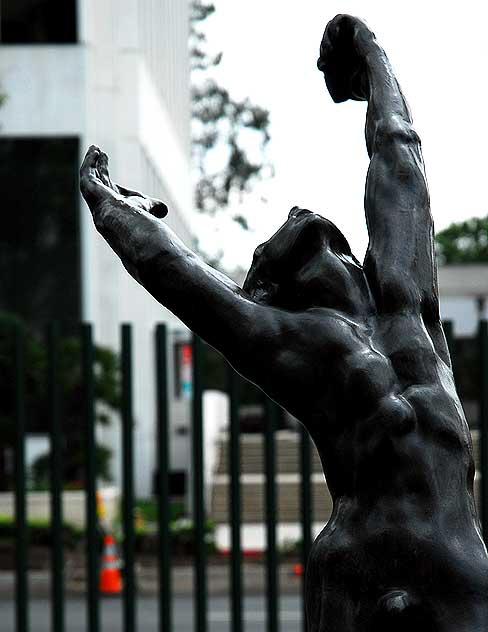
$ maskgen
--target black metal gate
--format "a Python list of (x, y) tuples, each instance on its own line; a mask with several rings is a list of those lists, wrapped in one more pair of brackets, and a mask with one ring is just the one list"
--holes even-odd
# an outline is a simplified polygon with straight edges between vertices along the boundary
[[(157, 325), (155, 333), (157, 416), (158, 505), (159, 631), (172, 631), (172, 607), (169, 486), (169, 419), (167, 367), (167, 333), (165, 325)], [(62, 536), (62, 432), (60, 415), (59, 360), (59, 327), (53, 323), (48, 333), (48, 387), (51, 452), (50, 472), (51, 524), (53, 540), (51, 578), (52, 631), (66, 631), (64, 567)], [(83, 324), (80, 330), (86, 452), (86, 493), (87, 631), (100, 631), (99, 600), (99, 561), (96, 500), (94, 352), (91, 324)], [(134, 562), (134, 486), (132, 386), (132, 334), (130, 325), (121, 326), (122, 399), (121, 406), (123, 470), (122, 501), (122, 547), (124, 562), (123, 631), (136, 632), (136, 596)], [(19, 325), (15, 330), (14, 378), (16, 430), (15, 461), (16, 585), (16, 631), (21, 632), (36, 630), (28, 618), (28, 531), (26, 515), (25, 437), (26, 425), (25, 343), (22, 329)], [(193, 463), (193, 514), (196, 539), (194, 601), (195, 614), (194, 619), (195, 632), (206, 632), (208, 626), (205, 530), (203, 429), (202, 424), (202, 342), (194, 336), (193, 349), (192, 457)], [(232, 631), (243, 631), (243, 605), (239, 420), (238, 415), (240, 377), (228, 367), (228, 392), (230, 399), (230, 473), (231, 575), (230, 591)], [(270, 400), (266, 400), (265, 461), (266, 486), (265, 491), (267, 549), (266, 554), (266, 592), (267, 632), (279, 631), (278, 559), (276, 538), (275, 435), (278, 407)], [(300, 441), (302, 546), (301, 556), (304, 568), (312, 543), (311, 446), (308, 434), (302, 428)], [(488, 460), (488, 322), (481, 321), (479, 331), (480, 392), (479, 413), (481, 469), (485, 473)], [(483, 476), (481, 483), (482, 522), (485, 535), (488, 531), (488, 476)], [(449, 346), (453, 350), (452, 327), (445, 323)], [(306, 632), (305, 616), (302, 625)]]

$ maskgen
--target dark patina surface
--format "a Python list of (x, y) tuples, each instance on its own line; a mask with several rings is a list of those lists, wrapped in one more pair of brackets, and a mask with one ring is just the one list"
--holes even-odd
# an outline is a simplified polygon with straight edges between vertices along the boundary
[(164, 204), (111, 183), (105, 154), (91, 146), (81, 169), (81, 187), (97, 228), (121, 259), (126, 268), (151, 294), (224, 355), (238, 371), (304, 423), (317, 446), (334, 504), (333, 515), (313, 546), (307, 573), (309, 632), (358, 632), (407, 631), (480, 632), (488, 630), (488, 560), (475, 510), (473, 491), (474, 470), (470, 434), (453, 382), (450, 360), (439, 314), (432, 220), (419, 138), (413, 128), (409, 110), (384, 51), (366, 25), (356, 18), (340, 14), (327, 25), (320, 49), (319, 66), (334, 101), (367, 100), (366, 145), (371, 160), (366, 182), (365, 207), (370, 243), (362, 266), (352, 254), (348, 242), (335, 225), (319, 215), (294, 206), (282, 228), (258, 248), (243, 288), (209, 266), (185, 246), (160, 219), (168, 212)]

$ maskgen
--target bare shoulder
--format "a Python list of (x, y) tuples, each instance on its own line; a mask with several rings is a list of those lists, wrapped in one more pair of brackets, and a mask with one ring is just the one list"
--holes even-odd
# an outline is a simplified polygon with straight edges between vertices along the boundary
[(299, 312), (292, 312), (271, 308), (272, 313), (269, 325), (269, 335), (275, 337), (274, 342), (278, 349), (282, 350), (305, 346), (310, 354), (316, 347), (322, 353), (332, 353), (336, 351), (346, 352), (356, 348), (364, 334), (366, 327), (362, 320), (351, 318), (336, 310), (325, 308), (312, 308)]
[[(277, 381), (282, 385), (290, 381), (296, 384), (313, 384), (324, 377), (324, 367), (333, 364), (340, 365), (348, 354), (358, 350), (362, 343), (364, 325), (348, 318), (335, 310), (320, 308), (314, 308), (299, 312), (291, 312), (270, 308), (265, 323), (261, 322), (254, 325), (260, 329), (262, 341), (264, 326), (266, 343), (256, 350), (254, 368), (259, 385)], [(271, 354), (272, 372), (263, 369), (270, 364), (259, 362), (259, 355)]]

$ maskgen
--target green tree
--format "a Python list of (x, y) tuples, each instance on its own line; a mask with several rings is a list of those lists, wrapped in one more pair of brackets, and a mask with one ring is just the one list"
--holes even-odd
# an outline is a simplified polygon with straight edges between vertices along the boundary
[[(14, 346), (13, 328), (20, 326), (25, 344), (25, 360), (26, 376), (25, 403), (28, 432), (47, 432), (50, 423), (47, 399), (47, 351), (45, 343), (17, 317), (5, 312), (0, 315), (0, 486), (5, 488), (9, 485), (5, 460), (6, 451), (13, 448), (15, 441), (15, 396), (13, 368)], [(82, 485), (84, 480), (84, 443), (85, 439), (83, 413), (83, 389), (81, 367), (81, 347), (79, 339), (74, 337), (61, 338), (59, 352), (59, 375), (62, 398), (62, 414), (64, 447), (63, 454), (63, 480), (66, 485)], [(109, 424), (110, 412), (118, 408), (120, 401), (120, 376), (118, 356), (109, 349), (96, 346), (94, 352), (94, 383), (96, 406), (96, 421), (103, 424)], [(109, 467), (110, 449), (97, 445), (97, 473), (102, 479), (109, 480)], [(34, 479), (39, 484), (47, 483), (49, 472), (49, 456), (41, 456), (34, 465)]]
[[(252, 103), (248, 98), (238, 101), (232, 98), (228, 91), (208, 76), (209, 70), (220, 63), (222, 53), (212, 56), (206, 50), (207, 39), (201, 28), (203, 22), (215, 11), (215, 7), (200, 0), (193, 0), (191, 7), (190, 52), (192, 75), (192, 139), (193, 155), (198, 174), (195, 192), (196, 207), (201, 211), (212, 214), (228, 205), (232, 193), (245, 194), (270, 169), (265, 157), (265, 149), (269, 139), (269, 111)], [(247, 228), (246, 219), (241, 215), (236, 215), (232, 218), (243, 227)]]
[(454, 223), (436, 235), (436, 249), (440, 263), (444, 264), (465, 263), (488, 263), (488, 217), (482, 218), (472, 218), (462, 222)]

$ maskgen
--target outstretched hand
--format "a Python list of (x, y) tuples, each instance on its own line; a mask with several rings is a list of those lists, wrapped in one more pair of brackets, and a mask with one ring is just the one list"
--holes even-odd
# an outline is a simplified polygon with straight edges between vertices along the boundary
[(80, 187), (82, 194), (90, 209), (95, 219), (101, 208), (107, 205), (124, 206), (140, 211), (146, 211), (159, 218), (165, 217), (168, 212), (167, 206), (161, 201), (144, 195), (138, 192), (120, 186), (112, 182), (108, 169), (108, 156), (96, 146), (92, 145), (88, 149), (80, 170)]

